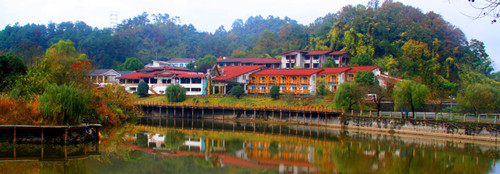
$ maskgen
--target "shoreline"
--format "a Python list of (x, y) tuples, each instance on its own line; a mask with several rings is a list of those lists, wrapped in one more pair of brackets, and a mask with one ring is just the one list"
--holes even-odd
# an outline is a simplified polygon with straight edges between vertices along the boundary
[[(340, 130), (345, 129), (349, 131), (352, 131), (364, 133), (375, 133), (391, 136), (401, 136), (411, 138), (420, 138), (437, 140), (442, 141), (452, 141), (461, 144), (467, 143), (471, 143), (488, 146), (492, 146), (500, 149), (500, 142), (498, 137), (479, 135), (474, 136), (472, 135), (466, 135), (462, 133), (457, 134), (456, 132), (452, 134), (443, 132), (435, 132), (419, 131), (404, 129), (382, 128), (368, 127), (349, 125), (340, 125), (339, 122), (325, 124), (323, 123), (313, 123), (311, 124), (302, 122), (290, 121), (286, 120), (282, 121), (276, 120), (272, 120), (268, 121), (260, 119), (255, 120), (251, 119), (237, 119), (225, 117), (224, 119), (217, 117), (216, 116), (213, 120), (222, 121), (244, 122), (255, 123), (273, 124), (292, 125), (311, 127), (321, 127), (327, 129), (335, 129)], [(212, 118), (204, 119), (207, 120), (212, 120)]]

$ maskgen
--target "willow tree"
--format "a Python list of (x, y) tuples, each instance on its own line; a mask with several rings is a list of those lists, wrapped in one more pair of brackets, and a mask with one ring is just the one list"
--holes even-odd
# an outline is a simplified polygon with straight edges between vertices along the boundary
[(416, 83), (416, 82), (409, 80), (404, 80), (398, 83), (397, 83), (396, 87), (393, 92), (395, 94), (393, 94), (395, 102), (395, 108), (398, 108), (398, 110), (403, 107), (410, 108), (414, 117), (415, 117), (415, 108), (418, 107), (423, 106), (429, 94), (429, 90), (426, 85)]
[(355, 83), (351, 82), (345, 82), (341, 84), (340, 83), (339, 87), (335, 93), (334, 100), (335, 104), (337, 108), (346, 108), (350, 111), (355, 104), (359, 104), (362, 99), (366, 94), (366, 91), (359, 85)]
[(476, 117), (479, 115), (479, 111), (482, 110), (491, 110), (495, 108), (500, 106), (500, 91), (496, 88), (490, 87), (492, 86), (477, 83), (475, 84), (470, 85), (465, 89), (464, 93), (459, 99), (462, 105), (466, 107), (471, 108), (474, 110), (474, 114)]
[(40, 97), (40, 104), (39, 108), (43, 115), (44, 120), (46, 120), (54, 124), (62, 124), (66, 123), (71, 124), (80, 124), (83, 117), (90, 115), (91, 111), (91, 101), (92, 95), (88, 90), (80, 89), (71, 84), (69, 85), (64, 84), (62, 85), (50, 84), (45, 91)]

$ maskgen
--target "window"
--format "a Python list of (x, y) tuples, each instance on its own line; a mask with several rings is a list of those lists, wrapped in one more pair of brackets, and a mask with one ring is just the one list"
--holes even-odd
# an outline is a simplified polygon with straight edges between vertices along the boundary
[(319, 56), (314, 56), (314, 60), (319, 60), (320, 56), (318, 55)]
[(310, 56), (306, 56), (305, 55), (304, 60), (310, 60)]
[(202, 82), (201, 78), (193, 78), (191, 79), (193, 84), (201, 84), (201, 80)]
[(163, 83), (167, 83), (167, 79), (162, 79), (161, 83), (162, 82)]
[(135, 87), (130, 87), (130, 89), (129, 87), (130, 91), (136, 91), (138, 89)]
[(157, 79), (151, 78), (150, 79), (150, 83), (155, 84), (157, 83)]
[(290, 77), (290, 80), (297, 80), (297, 78), (295, 77)]
[(309, 63), (305, 63), (307, 64), (304, 64), (304, 68), (310, 68), (310, 64)]
[(190, 78), (181, 78), (180, 81), (181, 84), (189, 84), (190, 82)]
[(295, 57), (297, 56), (293, 55), (289, 55), (291, 56), (286, 56), (286, 59), (290, 59), (295, 60)]
[(191, 92), (200, 92), (201, 90), (201, 88), (191, 88)]
[(319, 68), (319, 63), (314, 63), (313, 66), (313, 68)]
[(307, 86), (303, 86), (302, 89), (303, 90), (307, 90)]
[(286, 90), (286, 86), (281, 86), (281, 90)]
[(333, 75), (329, 77), (331, 82), (335, 82), (337, 78), (337, 76)]

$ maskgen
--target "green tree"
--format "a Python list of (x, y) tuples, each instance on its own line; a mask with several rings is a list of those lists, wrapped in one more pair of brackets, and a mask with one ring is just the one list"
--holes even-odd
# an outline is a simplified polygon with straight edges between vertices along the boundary
[(355, 56), (349, 61), (349, 65), (352, 66), (369, 66), (374, 65), (373, 61), (371, 56), (367, 54), (360, 54)]
[(378, 81), (375, 77), (374, 73), (371, 71), (357, 71), (355, 75), (355, 82), (370, 87), (374, 85), (378, 85), (379, 82)]
[(59, 86), (54, 84), (50, 84), (47, 88), (43, 94), (39, 97), (40, 103), (40, 110), (43, 114), (44, 120), (48, 120), (53, 124), (62, 124), (66, 123), (73, 124), (80, 124), (82, 117), (85, 117), (89, 115), (91, 111), (91, 98), (92, 94), (88, 91), (83, 89), (80, 89), (73, 85), (72, 84), (68, 85), (64, 84)]
[(398, 83), (397, 83), (396, 87), (393, 92), (393, 94), (395, 102), (395, 108), (399, 110), (403, 107), (410, 108), (413, 115), (413, 116), (417, 116), (415, 114), (415, 108), (418, 107), (423, 106), (429, 94), (429, 90), (426, 85), (416, 83), (416, 82), (409, 80), (404, 80)]
[(242, 96), (245, 92), (243, 88), (244, 87), (242, 87), (239, 85), (232, 87), (230, 91), (230, 94), (237, 98), (241, 98), (239, 97)]
[(205, 55), (204, 57), (197, 60), (196, 63), (196, 67), (201, 67), (205, 65), (209, 65), (210, 67), (214, 65), (215, 65), (216, 61), (217, 61), (217, 57), (216, 57), (212, 55)]
[(366, 94), (366, 91), (359, 85), (353, 82), (345, 82), (341, 84), (340, 83), (339, 87), (335, 93), (334, 100), (335, 106), (338, 108), (347, 108), (348, 110), (352, 110), (352, 106), (356, 105), (354, 104), (359, 104), (362, 99)]
[(186, 68), (192, 71), (196, 70), (195, 69), (195, 65), (192, 61), (190, 62), (186, 65)]
[(463, 95), (459, 99), (464, 106), (470, 108), (474, 109), (474, 116), (478, 116), (480, 110), (487, 110), (489, 111), (494, 108), (500, 106), (500, 94), (499, 90), (488, 85), (480, 84), (476, 83), (468, 86), (466, 88)]
[(338, 67), (338, 66), (333, 59), (334, 58), (329, 58), (323, 63), (322, 67)]
[(141, 97), (147, 97), (148, 95), (149, 88), (148, 84), (143, 81), (141, 81), (138, 85), (137, 90), (137, 94)]
[(61, 40), (53, 45), (46, 51), (44, 59), (42, 60), (42, 64), (45, 64), (43, 72), (44, 71), (48, 73), (52, 76), (52, 81), (59, 85), (63, 84), (67, 84), (71, 82), (75, 82), (75, 84), (91, 84), (89, 83), (80, 83), (89, 80), (84, 76), (87, 71), (91, 69), (91, 63), (87, 59), (87, 55), (76, 52), (74, 44), (71, 40)]
[(130, 57), (132, 58), (126, 58), (126, 61), (123, 63), (119, 65), (117, 70), (122, 71), (132, 71), (144, 68), (144, 64), (138, 59), (134, 57)]
[(6, 55), (0, 55), (0, 91), (1, 91), (5, 88), (13, 84), (19, 77), (19, 76), (27, 74), (26, 73), (27, 68), (26, 66), (20, 58), (14, 55), (10, 54)]
[(280, 90), (279, 86), (275, 85), (273, 85), (270, 90), (270, 94), (271, 98), (275, 99), (275, 100), (280, 98)]
[(164, 142), (166, 147), (173, 150), (176, 150), (182, 146), (186, 140), (185, 138), (186, 134), (182, 132), (172, 131), (170, 131), (166, 133), (165, 134)]
[(180, 84), (174, 84), (176, 85), (171, 85), (167, 86), (165, 92), (168, 102), (181, 102), (185, 100), (186, 98), (186, 89), (179, 85)]

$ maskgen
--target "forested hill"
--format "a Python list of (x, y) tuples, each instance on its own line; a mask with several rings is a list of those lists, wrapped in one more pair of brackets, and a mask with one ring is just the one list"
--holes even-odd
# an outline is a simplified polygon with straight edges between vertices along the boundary
[(144, 13), (130, 19), (125, 20), (114, 29), (107, 28), (101, 29), (91, 27), (82, 22), (64, 22), (59, 24), (51, 23), (47, 25), (30, 24), (23, 26), (8, 26), (0, 32), (0, 52), (12, 53), (22, 58), (27, 64), (34, 63), (36, 57), (41, 56), (48, 47), (59, 40), (72, 40), (77, 50), (88, 55), (89, 59), (94, 62), (96, 68), (115, 68), (129, 57), (135, 57), (147, 64), (152, 59), (164, 60), (175, 57), (200, 58), (208, 55), (234, 57), (275, 57), (285, 51), (294, 49), (315, 50), (348, 50), (356, 57), (354, 63), (358, 65), (374, 64), (396, 76), (416, 79), (438, 90), (454, 90), (461, 84), (479, 82), (496, 83), (488, 78), (493, 70), (490, 59), (485, 51), (483, 43), (474, 39), (468, 40), (461, 30), (443, 20), (441, 16), (432, 12), (424, 14), (416, 8), (388, 0), (379, 6), (346, 6), (341, 11), (318, 18), (315, 22), (309, 25), (298, 24), (295, 20), (288, 18), (254, 16), (244, 21), (239, 19), (234, 21), (229, 31), (222, 26), (213, 33), (200, 32), (192, 25), (179, 25), (179, 18), (163, 14), (151, 15)]

